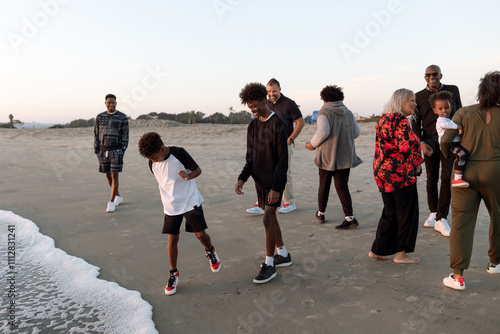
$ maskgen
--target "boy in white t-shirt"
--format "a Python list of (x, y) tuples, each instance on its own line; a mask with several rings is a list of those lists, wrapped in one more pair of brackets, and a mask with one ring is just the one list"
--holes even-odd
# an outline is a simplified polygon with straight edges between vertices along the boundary
[(452, 94), (447, 91), (440, 91), (431, 95), (429, 99), (430, 104), (434, 112), (439, 117), (436, 121), (436, 130), (438, 134), (438, 141), (441, 145), (441, 139), (444, 133), (448, 129), (458, 129), (459, 134), (455, 137), (451, 146), (450, 153), (455, 159), (454, 168), (454, 178), (450, 187), (458, 187), (465, 188), (469, 187), (469, 183), (462, 179), (462, 175), (465, 168), (466, 161), (469, 157), (469, 152), (464, 147), (460, 145), (460, 135), (462, 134), (463, 130), (462, 126), (449, 119), (451, 111), (452, 99)]
[(150, 132), (143, 135), (139, 141), (139, 151), (142, 156), (149, 159), (149, 168), (159, 183), (160, 196), (163, 204), (165, 217), (162, 233), (168, 235), (168, 253), (170, 268), (169, 278), (164, 294), (171, 295), (175, 294), (179, 279), (179, 273), (177, 269), (178, 244), (180, 229), (183, 218), (186, 220), (185, 231), (194, 233), (203, 245), (210, 262), (212, 272), (218, 272), (221, 267), (219, 258), (211, 242), (210, 236), (204, 231), (207, 227), (202, 208), (203, 199), (198, 189), (194, 179), (201, 174), (201, 170), (194, 160), (183, 148), (173, 146), (165, 147), (158, 133)]

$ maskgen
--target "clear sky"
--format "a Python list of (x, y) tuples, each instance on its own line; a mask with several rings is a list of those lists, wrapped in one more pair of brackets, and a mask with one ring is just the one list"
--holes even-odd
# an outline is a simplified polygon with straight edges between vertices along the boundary
[(152, 112), (180, 113), (191, 110), (200, 111), (208, 115), (218, 112), (228, 115), (231, 105), (236, 110), (249, 110), (239, 102), (238, 93), (247, 82), (266, 82), (274, 76), (281, 82), (282, 93), (298, 102), (305, 117), (322, 106), (318, 93), (325, 85), (336, 84), (344, 87), (345, 104), (359, 116), (378, 114), (394, 90), (404, 87), (417, 91), (425, 87), (423, 76), (426, 66), (437, 63), (443, 71), (443, 82), (460, 87), (463, 105), (474, 104), (479, 78), (489, 71), (500, 69), (500, 43), (498, 23), (500, 2), (495, 0), (462, 1), (372, 0), (306, 0), (187, 0), (183, 1), (155, 0), (54, 0), (22, 1), (0, 0), (0, 122), (8, 122), (9, 113), (23, 122), (65, 123), (78, 118), (88, 119), (105, 110), (104, 97), (108, 92), (118, 96), (118, 109), (133, 117)]

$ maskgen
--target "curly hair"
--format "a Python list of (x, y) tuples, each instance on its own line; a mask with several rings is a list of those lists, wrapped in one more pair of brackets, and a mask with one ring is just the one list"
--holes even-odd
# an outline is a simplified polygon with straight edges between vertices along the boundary
[(408, 89), (402, 88), (397, 90), (392, 94), (392, 95), (389, 101), (385, 105), (383, 113), (402, 113), (402, 105), (409, 97), (414, 96), (414, 92)]
[(343, 101), (344, 99), (344, 95), (342, 89), (343, 88), (336, 85), (330, 85), (325, 87), (324, 87), (320, 93), (320, 95), (321, 99), (325, 102), (330, 102)]
[(148, 132), (143, 135), (140, 139), (138, 145), (139, 152), (142, 156), (146, 158), (150, 158), (154, 154), (160, 151), (164, 144), (159, 134), (155, 132)]
[(445, 91), (441, 91), (434, 93), (430, 96), (428, 100), (432, 108), (434, 108), (435, 102), (438, 100), (445, 100), (449, 102), (451, 106), (452, 104), (453, 106), (453, 95), (451, 92)]
[(480, 107), (482, 109), (486, 109), (495, 106), (500, 106), (500, 71), (491, 71), (486, 74), (480, 81), (478, 89), (477, 97), (479, 101)]
[(253, 83), (246, 84), (244, 88), (240, 91), (239, 96), (243, 105), (247, 104), (248, 102), (255, 101), (261, 101), (266, 99), (267, 95), (267, 90), (265, 86), (260, 83), (255, 82)]

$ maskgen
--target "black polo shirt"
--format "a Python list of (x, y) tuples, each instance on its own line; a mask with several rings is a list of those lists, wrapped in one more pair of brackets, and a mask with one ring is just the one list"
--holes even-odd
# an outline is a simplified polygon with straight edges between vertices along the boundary
[(292, 134), (294, 129), (293, 125), (294, 121), (302, 117), (301, 111), (300, 110), (295, 102), (289, 98), (281, 94), (279, 99), (273, 104), (270, 100), (267, 101), (268, 107), (282, 118), (285, 123), (287, 130), (287, 139)]

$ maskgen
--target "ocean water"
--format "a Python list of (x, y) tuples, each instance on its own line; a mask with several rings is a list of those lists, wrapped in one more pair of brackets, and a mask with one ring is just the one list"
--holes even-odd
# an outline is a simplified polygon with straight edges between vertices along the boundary
[(83, 259), (72, 256), (55, 247), (53, 239), (40, 233), (36, 224), (11, 212), (0, 210), (0, 305), (0, 333), (120, 333), (147, 334), (158, 333), (152, 320), (152, 306), (142, 299), (139, 292), (126, 289), (113, 282), (98, 279), (99, 268), (87, 263)]

